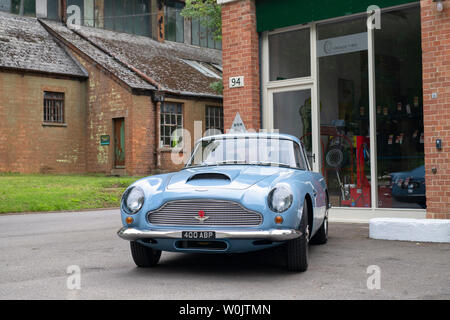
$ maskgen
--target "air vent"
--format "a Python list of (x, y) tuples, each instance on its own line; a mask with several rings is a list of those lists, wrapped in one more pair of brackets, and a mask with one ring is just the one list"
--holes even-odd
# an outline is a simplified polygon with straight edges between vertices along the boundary
[(231, 181), (230, 177), (224, 174), (218, 173), (198, 173), (200, 174), (196, 174), (188, 178), (187, 181), (188, 182), (196, 180), (224, 180), (230, 182), (232, 182)]

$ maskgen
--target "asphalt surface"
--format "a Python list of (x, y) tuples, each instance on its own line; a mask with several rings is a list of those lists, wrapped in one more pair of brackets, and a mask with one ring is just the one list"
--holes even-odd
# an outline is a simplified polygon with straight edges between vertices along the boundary
[[(188, 254), (163, 252), (159, 266), (151, 269), (136, 268), (131, 258), (128, 242), (117, 237), (116, 232), (120, 228), (119, 210), (105, 210), (74, 213), (60, 213), (5, 215), (0, 216), (0, 299), (261, 299), (450, 299), (450, 244), (398, 242), (368, 239), (368, 224), (353, 224), (329, 223), (329, 241), (326, 245), (310, 247), (310, 262), (308, 271), (304, 273), (288, 273), (285, 269), (281, 250), (271, 250), (245, 254)], [(67, 268), (72, 265), (80, 266), (81, 273), (81, 290), (67, 290)], [(367, 267), (376, 264), (380, 269), (380, 289), (368, 290), (367, 285)]]

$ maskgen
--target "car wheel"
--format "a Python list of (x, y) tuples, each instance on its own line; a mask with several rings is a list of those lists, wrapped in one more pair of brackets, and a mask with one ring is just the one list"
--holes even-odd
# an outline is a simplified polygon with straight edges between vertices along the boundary
[(131, 252), (133, 259), (135, 263), (138, 267), (153, 267), (157, 265), (160, 259), (161, 254), (161, 250), (156, 250), (149, 247), (143, 245), (136, 241), (131, 241), (130, 244)]
[[(328, 207), (326, 210), (325, 217), (321, 226), (314, 236), (311, 239), (311, 244), (324, 244), (327, 242), (328, 236)], [(327, 198), (327, 207), (328, 205), (328, 196)]]
[(299, 272), (303, 272), (307, 270), (308, 266), (308, 253), (309, 237), (308, 216), (308, 212), (309, 208), (305, 200), (303, 208), (302, 220), (300, 226), (301, 236), (287, 242), (287, 269), (290, 271)]

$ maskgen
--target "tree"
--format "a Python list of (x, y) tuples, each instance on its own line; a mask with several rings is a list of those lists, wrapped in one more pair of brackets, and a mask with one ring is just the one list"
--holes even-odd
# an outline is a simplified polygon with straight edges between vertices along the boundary
[[(180, 12), (183, 17), (194, 19), (198, 19), (202, 25), (208, 29), (213, 32), (214, 38), (216, 40), (222, 40), (221, 30), (222, 32), (221, 6), (217, 4), (217, 0), (186, 0), (184, 9)], [(212, 83), (211, 83), (210, 87), (214, 90), (221, 95), (223, 94), (223, 81), (217, 81)]]

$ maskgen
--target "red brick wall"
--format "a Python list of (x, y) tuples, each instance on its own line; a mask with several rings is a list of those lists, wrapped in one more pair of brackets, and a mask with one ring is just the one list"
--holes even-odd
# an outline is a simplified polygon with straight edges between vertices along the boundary
[[(82, 173), (85, 169), (85, 102), (85, 81), (58, 79), (36, 75), (7, 72), (0, 72), (0, 172), (43, 173)], [(65, 126), (43, 126), (43, 91), (65, 92)]]
[[(224, 122), (225, 130), (229, 129), (238, 111), (247, 129), (253, 129), (258, 130), (260, 127), (260, 92), (259, 69), (259, 54), (258, 35), (256, 31), (256, 23), (255, 0), (242, 0), (222, 5), (222, 28), (223, 68), (224, 94), (223, 92), (224, 104)], [(244, 87), (229, 89), (228, 87), (229, 77), (244, 76)]]
[[(424, 116), (425, 158), (427, 213), (427, 218), (450, 218), (450, 1), (443, 1), (445, 8), (443, 12), (437, 12), (431, 0), (421, 1), (421, 13), (423, 64), (423, 90)], [(436, 139), (442, 139), (443, 147), (440, 152), (435, 147)], [(432, 93), (437, 93), (437, 98), (432, 98)], [(431, 173), (433, 168), (437, 169), (436, 174)]]
[[(96, 65), (75, 54), (76, 57), (89, 73), (87, 97), (87, 125), (86, 148), (87, 155), (86, 160), (86, 172), (91, 172), (111, 174), (144, 175), (150, 174), (155, 165), (154, 150), (154, 127), (155, 122), (154, 113), (154, 106), (149, 96), (134, 96), (127, 86), (120, 83), (112, 78)], [(114, 157), (114, 133), (113, 122), (114, 118), (124, 118), (125, 122), (125, 170), (115, 170)], [(110, 146), (100, 146), (100, 135), (110, 135)]]

